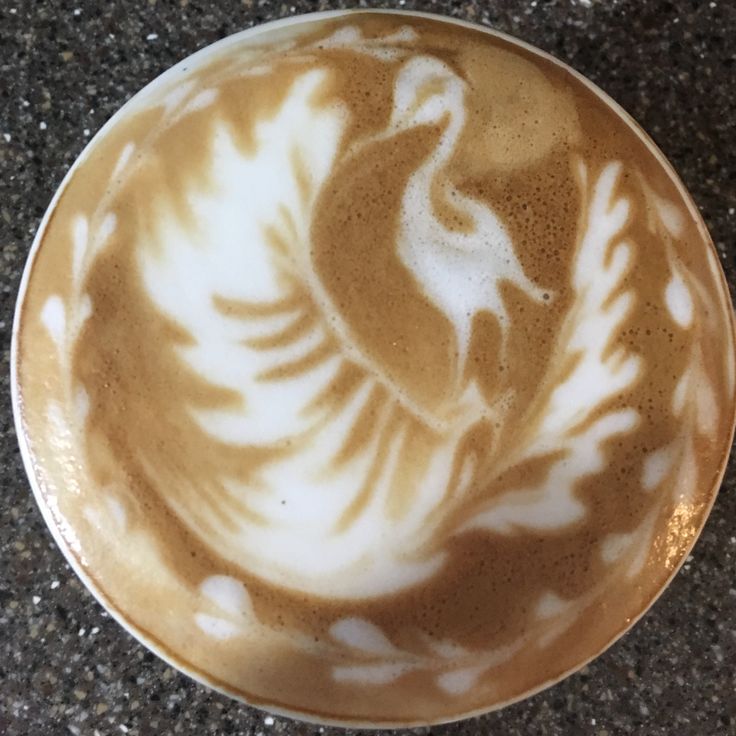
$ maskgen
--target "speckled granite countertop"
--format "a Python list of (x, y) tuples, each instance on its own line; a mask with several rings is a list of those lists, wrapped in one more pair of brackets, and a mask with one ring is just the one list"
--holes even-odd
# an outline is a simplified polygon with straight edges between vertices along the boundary
[[(12, 311), (24, 261), (38, 223), (57, 185), (88, 139), (125, 100), (169, 65), (219, 38), (259, 22), (296, 13), (344, 6), (339, 2), (299, 0), (292, 4), (255, 0), (1, 0), (0, 17), (0, 333), (3, 337), (0, 426), (0, 734), (8, 736), (222, 734), (246, 735), (344, 733), (268, 716), (213, 693), (175, 672), (139, 645), (104, 613), (63, 561), (34, 503), (21, 465), (10, 410), (8, 367)], [(548, 50), (593, 79), (632, 113), (653, 136), (681, 174), (709, 225), (732, 286), (736, 285), (736, 2), (730, 0), (400, 0), (394, 6), (437, 12), (489, 24)], [(459, 724), (416, 730), (417, 734), (532, 736), (548, 734), (721, 736), (736, 733), (736, 474), (731, 467), (709, 522), (692, 556), (664, 596), (634, 630), (598, 660), (558, 686), (503, 711)]]

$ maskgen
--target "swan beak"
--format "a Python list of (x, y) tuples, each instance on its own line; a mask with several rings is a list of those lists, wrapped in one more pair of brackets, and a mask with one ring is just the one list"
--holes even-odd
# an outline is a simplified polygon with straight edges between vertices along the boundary
[(436, 75), (422, 81), (416, 90), (410, 104), (394, 111), (393, 128), (402, 130), (428, 123), (438, 122), (448, 112), (447, 105), (442, 101), (446, 99), (449, 88), (447, 77)]
[(448, 81), (445, 77), (435, 76), (423, 82), (417, 91), (415, 105), (417, 110), (423, 106), (429, 99), (436, 96), (443, 97), (448, 89)]

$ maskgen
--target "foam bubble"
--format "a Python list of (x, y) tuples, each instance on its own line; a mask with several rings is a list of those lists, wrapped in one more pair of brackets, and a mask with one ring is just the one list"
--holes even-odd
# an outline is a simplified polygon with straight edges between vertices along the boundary
[(242, 629), (231, 621), (204, 613), (196, 613), (194, 617), (197, 625), (206, 635), (218, 640), (225, 640), (230, 639), (242, 634)]
[(535, 611), (538, 618), (545, 619), (556, 617), (568, 609), (570, 604), (552, 591), (546, 591), (539, 599), (536, 606)]
[(64, 303), (59, 295), (52, 295), (47, 299), (41, 312), (41, 320), (55, 343), (60, 348), (64, 345), (65, 341), (66, 319), (66, 312)]
[(674, 458), (673, 450), (670, 446), (666, 446), (650, 453), (645, 457), (642, 470), (641, 483), (644, 490), (650, 491), (657, 487), (665, 477), (672, 466)]
[(690, 292), (679, 273), (674, 272), (665, 290), (665, 302), (672, 319), (681, 327), (685, 329), (691, 326), (693, 319), (694, 311), (692, 299)]
[(452, 695), (459, 695), (465, 693), (474, 687), (480, 676), (486, 668), (485, 664), (456, 670), (442, 674), (437, 678), (437, 682), (441, 689)]
[(201, 583), (200, 588), (201, 593), (223, 610), (235, 616), (248, 618), (253, 616), (252, 603), (245, 587), (240, 581), (225, 575), (215, 575), (207, 578)]
[(364, 619), (348, 618), (336, 622), (330, 629), (330, 633), (333, 638), (344, 643), (349, 646), (375, 655), (392, 656), (396, 654), (397, 650), (378, 627)]

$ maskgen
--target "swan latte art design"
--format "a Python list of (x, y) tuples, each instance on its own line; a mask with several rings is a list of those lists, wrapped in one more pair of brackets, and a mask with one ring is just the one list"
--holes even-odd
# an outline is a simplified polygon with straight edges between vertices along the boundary
[(648, 607), (687, 554), (708, 512), (730, 447), (734, 407), (733, 332), (729, 299), (714, 249), (690, 200), (656, 149), (621, 112), (569, 69), (521, 44), (472, 27), (404, 14), (352, 13), (319, 17), (235, 37), (176, 67), (136, 97), (95, 140), (65, 183), (41, 232), (20, 309), (15, 362), (19, 420), (41, 504), (63, 547), (102, 600), (146, 642), (188, 672), (247, 701), (327, 721), (380, 724), (442, 721), (513, 700), (563, 675), (600, 651)]

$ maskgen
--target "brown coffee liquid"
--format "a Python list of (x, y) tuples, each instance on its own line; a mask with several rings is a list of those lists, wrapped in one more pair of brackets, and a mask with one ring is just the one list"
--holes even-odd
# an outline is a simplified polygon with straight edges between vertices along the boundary
[[(40, 490), (69, 549), (104, 601), (149, 642), (194, 675), (246, 699), (323, 719), (379, 723), (432, 722), (505, 702), (558, 677), (597, 653), (649, 604), (687, 553), (705, 518), (728, 452), (733, 420), (734, 371), (731, 313), (722, 275), (700, 217), (650, 142), (584, 82), (548, 58), (488, 32), (426, 18), (356, 13), (226, 47), (157, 87), (97, 139), (61, 192), (34, 261), (21, 314), (17, 364), (23, 424)], [(284, 159), (282, 204), (254, 207), (258, 237), (219, 224), (227, 161), (252, 174), (237, 193), (247, 213)], [(195, 307), (209, 278), (213, 285), (201, 322)], [(241, 268), (248, 253), (265, 275), (258, 281)], [(299, 115), (312, 125), (289, 137)]]

